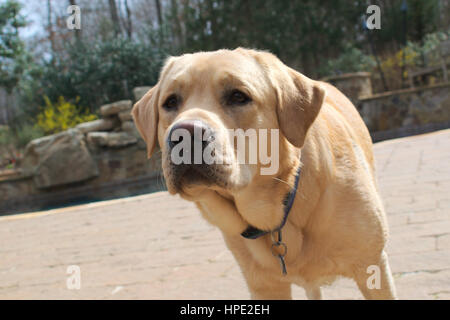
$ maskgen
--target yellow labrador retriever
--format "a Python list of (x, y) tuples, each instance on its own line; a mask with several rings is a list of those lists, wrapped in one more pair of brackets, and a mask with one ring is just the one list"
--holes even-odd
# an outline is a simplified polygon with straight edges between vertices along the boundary
[[(322, 287), (340, 276), (353, 278), (364, 296), (369, 299), (395, 299), (396, 293), (385, 249), (388, 231), (384, 209), (377, 190), (371, 139), (367, 129), (354, 106), (343, 94), (330, 84), (312, 80), (288, 67), (270, 53), (239, 48), (233, 51), (227, 50), (189, 54), (169, 58), (162, 69), (158, 83), (135, 105), (132, 112), (137, 126), (148, 147), (148, 157), (152, 155), (158, 140), (162, 154), (162, 166), (169, 194), (176, 194), (195, 203), (206, 220), (220, 229), (227, 245), (240, 265), (252, 297), (256, 299), (291, 299), (291, 284), (303, 286), (309, 299), (320, 299)], [(192, 160), (197, 151), (184, 146), (189, 142), (203, 150), (214, 144), (211, 154), (216, 157), (214, 162), (204, 160), (180, 161), (174, 158), (174, 149), (183, 160)], [(237, 136), (231, 133), (236, 132), (254, 132), (244, 136), (245, 141), (262, 138), (256, 148), (249, 143), (244, 146), (243, 159), (237, 155)], [(271, 150), (275, 169), (271, 171), (267, 159), (247, 160), (262, 150)], [(264, 130), (274, 134), (271, 138), (262, 139)]]

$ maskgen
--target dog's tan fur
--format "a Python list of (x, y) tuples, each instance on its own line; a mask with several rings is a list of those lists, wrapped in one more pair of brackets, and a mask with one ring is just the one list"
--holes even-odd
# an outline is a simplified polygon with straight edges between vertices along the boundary
[[(247, 282), (252, 298), (291, 299), (291, 283), (304, 286), (309, 298), (321, 298), (320, 286), (332, 282), (338, 275), (353, 278), (366, 298), (377, 299), (395, 299), (395, 290), (386, 254), (384, 250), (388, 232), (384, 209), (377, 191), (371, 140), (367, 129), (354, 106), (339, 90), (329, 84), (312, 80), (286, 66), (271, 53), (239, 48), (233, 51), (225, 50), (192, 54), (169, 58), (161, 73), (159, 81), (134, 107), (133, 113), (136, 124), (148, 147), (150, 157), (158, 140), (163, 154), (163, 169), (169, 193), (178, 193), (184, 198), (195, 202), (205, 219), (220, 229), (227, 245), (239, 264)], [(226, 149), (230, 144), (223, 132), (228, 128), (253, 128), (280, 129), (279, 148), (280, 160), (278, 172), (274, 175), (259, 175), (261, 164), (247, 165), (230, 164), (218, 170), (217, 185), (194, 184), (184, 181), (181, 191), (174, 187), (166, 141), (168, 131), (173, 124), (184, 119), (200, 119), (220, 133), (219, 138)], [(272, 230), (280, 224), (283, 216), (282, 200), (293, 186), (297, 169), (300, 164), (303, 168), (294, 204), (283, 230), (283, 237), (288, 249), (286, 260), (288, 275), (282, 276), (279, 261), (271, 255), (271, 242), (269, 234), (253, 241), (239, 235), (249, 224), (264, 230)], [(220, 94), (225, 88), (235, 87), (249, 94), (253, 100), (250, 105), (230, 110), (221, 103)], [(381, 289), (367, 288), (367, 268), (370, 264), (380, 267)], [(160, 106), (173, 91), (183, 96), (183, 103), (176, 112), (168, 112)], [(233, 159), (233, 150), (228, 150), (228, 155)]]

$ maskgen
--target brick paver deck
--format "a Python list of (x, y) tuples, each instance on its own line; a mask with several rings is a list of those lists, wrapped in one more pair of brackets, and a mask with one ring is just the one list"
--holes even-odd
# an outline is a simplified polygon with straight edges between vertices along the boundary
[[(193, 204), (161, 192), (153, 194), (42, 212), (12, 216), (0, 217), (0, 298), (75, 299), (248, 299), (249, 295), (238, 267), (222, 240), (220, 232), (203, 221)], [(388, 215), (391, 236), (388, 249), (399, 297), (403, 299), (450, 299), (450, 129), (431, 134), (377, 143), (375, 149), (380, 187)], [(324, 289), (324, 297), (330, 299), (362, 299), (352, 280), (343, 279)], [(81, 290), (69, 290), (66, 285), (68, 265), (79, 265), (81, 272)], [(294, 287), (294, 298), (305, 298), (303, 289)]]

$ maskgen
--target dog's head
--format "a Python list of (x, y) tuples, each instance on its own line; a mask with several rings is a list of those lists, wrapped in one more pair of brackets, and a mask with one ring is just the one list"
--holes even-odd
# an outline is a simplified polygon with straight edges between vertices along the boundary
[[(149, 158), (153, 154), (158, 139), (162, 154), (162, 166), (168, 190), (172, 194), (179, 193), (183, 196), (194, 200), (207, 188), (232, 194), (248, 186), (267, 164), (258, 157), (262, 149), (278, 153), (281, 162), (283, 159), (282, 152), (287, 144), (299, 148), (303, 146), (308, 129), (317, 116), (324, 99), (324, 92), (319, 83), (306, 77), (283, 64), (280, 60), (270, 53), (239, 48), (233, 51), (227, 50), (189, 54), (168, 58), (162, 70), (158, 83), (150, 90), (135, 105), (132, 113), (138, 129), (147, 144)], [(238, 138), (241, 133), (248, 133), (244, 147), (237, 152)], [(264, 130), (269, 130), (265, 139), (261, 139), (261, 135)], [(270, 136), (279, 129), (279, 135), (274, 139)], [(255, 138), (256, 146), (252, 144), (250, 140)]]

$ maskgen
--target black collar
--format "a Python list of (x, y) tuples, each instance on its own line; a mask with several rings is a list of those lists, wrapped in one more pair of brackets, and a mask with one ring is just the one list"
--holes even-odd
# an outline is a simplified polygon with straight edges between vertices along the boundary
[(289, 191), (285, 198), (283, 202), (284, 208), (284, 214), (283, 219), (280, 225), (276, 228), (272, 230), (268, 231), (261, 230), (253, 226), (249, 225), (247, 229), (241, 233), (241, 237), (242, 236), (247, 239), (256, 239), (260, 237), (269, 233), (273, 233), (281, 230), (284, 226), (287, 220), (289, 214), (294, 202), (298, 187), (301, 170), (301, 166), (298, 166), (297, 173), (295, 179), (294, 188)]

